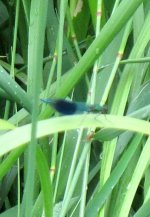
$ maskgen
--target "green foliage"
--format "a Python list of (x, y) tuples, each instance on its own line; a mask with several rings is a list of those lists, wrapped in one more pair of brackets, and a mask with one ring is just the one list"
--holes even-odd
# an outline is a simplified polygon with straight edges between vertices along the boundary
[[(149, 116), (150, 112), (150, 51), (149, 47), (150, 29), (150, 1), (134, 0), (113, 1), (89, 0), (75, 0), (67, 1), (39, 0), (17, 1), (0, 1), (0, 25), (1, 29), (0, 60), (0, 103), (1, 109), (0, 118), (0, 193), (1, 197), (0, 204), (0, 217), (19, 216), (46, 216), (63, 217), (67, 216), (104, 217), (150, 216), (149, 205), (150, 198), (149, 190), (150, 134)], [(61, 117), (49, 106), (41, 103), (40, 98), (69, 98), (75, 101), (82, 101), (89, 104), (94, 104), (106, 105), (108, 109), (108, 114), (86, 114), (66, 116)]]

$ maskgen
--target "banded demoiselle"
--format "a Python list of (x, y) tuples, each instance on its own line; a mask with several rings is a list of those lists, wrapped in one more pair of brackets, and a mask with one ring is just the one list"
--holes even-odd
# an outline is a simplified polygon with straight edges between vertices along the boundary
[(41, 101), (47, 104), (48, 104), (55, 109), (55, 110), (64, 115), (81, 114), (85, 112), (90, 113), (106, 113), (106, 108), (105, 106), (101, 106), (97, 104), (92, 105), (88, 105), (82, 102), (75, 102), (69, 101), (62, 99), (51, 99), (47, 98), (49, 99), (41, 99)]

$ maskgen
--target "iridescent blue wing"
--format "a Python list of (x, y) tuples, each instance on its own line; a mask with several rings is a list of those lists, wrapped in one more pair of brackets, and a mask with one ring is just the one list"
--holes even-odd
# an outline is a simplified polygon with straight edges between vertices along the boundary
[(80, 104), (78, 107), (78, 103), (76, 103), (69, 101), (61, 99), (56, 100), (54, 99), (41, 99), (41, 101), (50, 105), (51, 106), (57, 111), (62, 114), (66, 115), (70, 115), (78, 113), (82, 113), (84, 109), (85, 108), (82, 108)]

